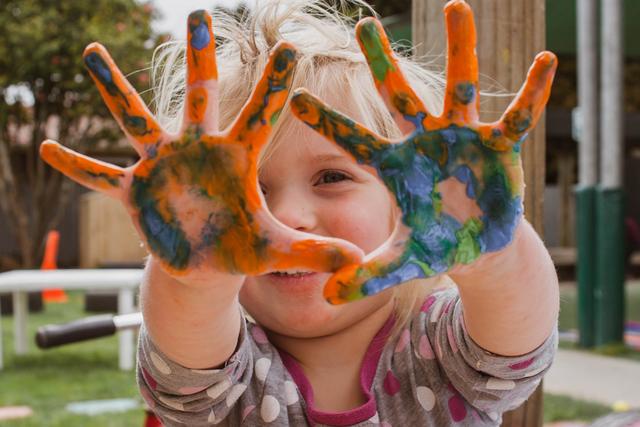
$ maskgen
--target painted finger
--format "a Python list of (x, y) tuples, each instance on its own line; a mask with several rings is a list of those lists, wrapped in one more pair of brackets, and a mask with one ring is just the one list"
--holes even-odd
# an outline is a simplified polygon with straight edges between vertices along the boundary
[(479, 130), (486, 145), (495, 150), (502, 151), (510, 149), (515, 145), (519, 145), (526, 137), (529, 131), (535, 126), (543, 111), (549, 97), (557, 65), (557, 58), (553, 53), (546, 51), (537, 55), (528, 73), (526, 81), (499, 121), (495, 124), (482, 125)]
[(331, 276), (324, 288), (324, 297), (331, 304), (342, 304), (376, 294), (392, 286), (417, 278), (436, 274), (423, 263), (419, 261), (412, 255), (410, 234), (412, 230), (405, 226), (401, 226), (395, 230), (392, 237), (381, 247), (373, 253), (369, 254), (364, 263), (348, 265), (341, 269)]
[(297, 89), (291, 101), (291, 107), (294, 114), (307, 125), (331, 141), (337, 144), (352, 155), (358, 162), (369, 163), (375, 160), (376, 154), (384, 150), (390, 141), (374, 133), (362, 125), (333, 109), (304, 89)]
[(186, 59), (187, 67), (187, 76), (184, 126), (195, 125), (201, 126), (205, 132), (210, 134), (218, 131), (218, 104), (217, 100), (218, 88), (215, 43), (210, 14), (204, 10), (199, 10), (189, 14), (188, 23)]
[(323, 238), (303, 233), (290, 234), (288, 230), (285, 234), (281, 234), (279, 239), (287, 243), (288, 247), (283, 251), (277, 249), (281, 244), (272, 249), (270, 257), (274, 262), (271, 270), (278, 271), (302, 269), (317, 272), (334, 272), (347, 265), (362, 262), (363, 252), (356, 246), (348, 242), (339, 239)]
[(376, 18), (368, 17), (359, 21), (356, 27), (356, 37), (365, 56), (378, 91), (392, 114), (396, 122), (405, 134), (416, 129), (422, 129), (425, 125), (430, 128), (429, 123), (423, 123), (431, 117), (423, 103), (410, 86), (400, 69), (399, 64), (394, 54), (389, 41), (382, 25)]
[(124, 169), (83, 155), (62, 146), (56, 142), (49, 140), (45, 140), (40, 147), (40, 154), (43, 160), (51, 166), (73, 180), (84, 186), (93, 190), (98, 191), (117, 198), (121, 195), (124, 176)]
[(472, 11), (469, 5), (463, 0), (452, 0), (444, 7), (447, 31), (447, 79), (443, 112), (443, 118), (454, 124), (468, 124), (477, 122), (478, 118), (479, 93), (478, 84), (478, 62), (476, 52), (476, 30)]
[(152, 157), (163, 137), (163, 132), (143, 101), (135, 90), (122, 74), (104, 47), (97, 43), (91, 43), (84, 51), (84, 61), (107, 106), (120, 126), (127, 135), (140, 156), (144, 158)]
[(262, 76), (242, 110), (240, 114), (230, 129), (230, 138), (258, 151), (267, 141), (272, 128), (276, 122), (280, 113), (286, 102), (289, 92), (290, 84), (296, 60), (296, 50), (292, 44), (285, 42), (279, 42), (271, 54)]

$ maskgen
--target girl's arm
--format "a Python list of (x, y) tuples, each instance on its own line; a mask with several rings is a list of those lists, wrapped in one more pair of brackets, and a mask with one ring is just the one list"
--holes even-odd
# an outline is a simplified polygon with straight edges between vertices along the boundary
[(512, 356), (526, 354), (541, 345), (550, 334), (556, 323), (559, 309), (559, 292), (557, 275), (549, 254), (538, 235), (526, 220), (522, 220), (516, 230), (513, 242), (501, 251), (484, 255), (471, 265), (456, 268), (449, 275), (457, 283), (464, 309), (464, 322), (468, 333), (475, 342), (486, 350), (499, 355)]
[(140, 301), (146, 330), (156, 346), (172, 360), (185, 367), (196, 369), (212, 368), (222, 364), (230, 357), (236, 348), (241, 326), (241, 313), (237, 298), (245, 276), (238, 275), (212, 274), (210, 280), (204, 285), (185, 284), (167, 275), (151, 255), (147, 264), (141, 288)]

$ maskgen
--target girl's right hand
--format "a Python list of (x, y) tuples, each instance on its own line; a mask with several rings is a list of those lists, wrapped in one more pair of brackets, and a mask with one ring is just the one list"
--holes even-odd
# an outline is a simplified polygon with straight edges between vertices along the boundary
[(214, 38), (210, 15), (204, 11), (195, 11), (188, 18), (188, 29), (185, 113), (181, 133), (172, 136), (161, 128), (136, 92), (118, 69), (104, 47), (96, 43), (89, 45), (84, 52), (84, 60), (108, 107), (141, 158), (134, 166), (122, 168), (81, 155), (49, 140), (41, 144), (41, 156), (47, 163), (84, 186), (119, 199), (124, 203), (149, 251), (169, 274), (185, 282), (206, 282), (213, 273), (247, 274), (256, 275), (281, 270), (334, 271), (345, 265), (359, 262), (363, 255), (360, 249), (346, 241), (314, 236), (287, 228), (270, 214), (258, 187), (257, 158), (287, 98), (296, 55), (293, 45), (281, 42), (274, 49), (262, 77), (234, 123), (225, 132), (218, 129), (218, 88)]

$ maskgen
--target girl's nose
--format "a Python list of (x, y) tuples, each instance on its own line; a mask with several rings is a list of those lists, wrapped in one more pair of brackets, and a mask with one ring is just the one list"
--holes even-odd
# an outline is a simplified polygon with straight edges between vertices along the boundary
[(287, 226), (296, 230), (308, 232), (314, 231), (317, 226), (317, 220), (312, 203), (305, 198), (295, 194), (269, 196), (267, 205), (274, 217)]

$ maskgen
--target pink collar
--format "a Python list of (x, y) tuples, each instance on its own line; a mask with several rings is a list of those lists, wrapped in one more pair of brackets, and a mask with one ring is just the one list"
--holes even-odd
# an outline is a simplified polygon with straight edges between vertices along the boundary
[(375, 415), (377, 410), (376, 402), (371, 390), (379, 361), (395, 319), (392, 314), (375, 336), (368, 347), (364, 356), (360, 372), (360, 383), (366, 402), (360, 406), (349, 410), (335, 413), (316, 410), (314, 404), (314, 395), (312, 387), (297, 361), (286, 352), (278, 350), (284, 365), (292, 377), (306, 402), (305, 409), (308, 420), (312, 423), (317, 423), (335, 426), (350, 426), (369, 419)]

